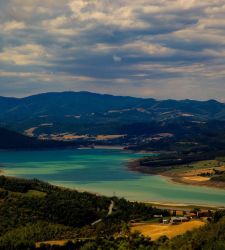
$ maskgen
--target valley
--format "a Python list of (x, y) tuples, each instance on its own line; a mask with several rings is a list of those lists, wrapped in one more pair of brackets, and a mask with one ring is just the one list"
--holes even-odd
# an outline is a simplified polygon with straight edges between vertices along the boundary
[(3, 111), (0, 116), (0, 249), (7, 250), (62, 250), (119, 249), (174, 250), (182, 244), (191, 247), (183, 249), (202, 249), (198, 247), (205, 245), (206, 249), (212, 244), (220, 246), (220, 239), (224, 240), (225, 196), (224, 190), (225, 160), (225, 104), (211, 100), (202, 102), (189, 100), (178, 101), (170, 100), (161, 101), (150, 99), (102, 95), (86, 92), (65, 92), (61, 93), (48, 93), (22, 98), (0, 98), (0, 107)]

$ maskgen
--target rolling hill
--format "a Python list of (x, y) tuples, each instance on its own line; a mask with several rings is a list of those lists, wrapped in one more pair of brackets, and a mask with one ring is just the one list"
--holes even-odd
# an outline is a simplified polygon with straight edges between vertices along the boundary
[[(65, 132), (86, 133), (97, 133), (100, 131), (110, 134), (116, 133), (119, 127), (135, 123), (164, 122), (168, 123), (181, 121), (202, 122), (210, 120), (225, 120), (225, 104), (214, 100), (204, 101), (182, 100), (183, 101), (169, 100), (160, 100), (97, 94), (86, 92), (62, 92), (60, 93), (50, 93), (40, 94), (23, 98), (14, 98), (0, 97), (0, 107), (1, 111), (0, 118), (0, 126), (13, 129), (20, 132), (23, 132), (28, 129), (33, 129), (36, 135), (44, 133), (61, 133)], [(93, 125), (98, 128), (93, 131)]]

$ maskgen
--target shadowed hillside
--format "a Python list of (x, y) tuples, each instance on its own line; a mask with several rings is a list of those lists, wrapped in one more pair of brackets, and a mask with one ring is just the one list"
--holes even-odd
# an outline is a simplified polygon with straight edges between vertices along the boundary
[(19, 99), (2, 97), (0, 99), (0, 106), (1, 110), (0, 119), (0, 123), (2, 127), (9, 127), (18, 131), (23, 131), (30, 128), (37, 127), (40, 129), (39, 134), (44, 131), (49, 133), (71, 131), (75, 132), (81, 128), (86, 128), (87, 132), (92, 127), (93, 123), (101, 128), (108, 128), (107, 132), (114, 132), (117, 127), (121, 125), (139, 122), (147, 123), (152, 121), (157, 122), (164, 122), (181, 120), (190, 121), (201, 122), (209, 120), (225, 120), (225, 105), (214, 100), (204, 101), (198, 101), (186, 100), (180, 101), (172, 100), (158, 101), (154, 99), (148, 99), (97, 94), (86, 92), (63, 92), (61, 93), (49, 93), (41, 94)]
[(78, 143), (72, 142), (74, 143), (66, 142), (53, 141), (41, 140), (37, 140), (39, 139), (29, 137), (13, 131), (2, 128), (0, 128), (0, 149), (37, 149), (46, 148), (65, 147), (73, 146), (75, 147), (79, 145)]

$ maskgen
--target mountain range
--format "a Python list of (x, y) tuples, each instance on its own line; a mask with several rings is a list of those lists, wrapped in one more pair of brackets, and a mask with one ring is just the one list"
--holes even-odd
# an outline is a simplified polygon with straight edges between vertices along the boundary
[(53, 93), (47, 93), (35, 95), (23, 98), (0, 97), (0, 126), (12, 129), (21, 132), (28, 131), (27, 133), (38, 135), (43, 134), (71, 132), (81, 134), (88, 133), (88, 134), (104, 132), (104, 134), (115, 134), (118, 130), (118, 126), (127, 126), (131, 124), (138, 123), (148, 124), (153, 122), (160, 123), (175, 123), (183, 121), (202, 123), (212, 120), (225, 120), (225, 104), (214, 100), (203, 101), (185, 100), (178, 101), (176, 100), (161, 100), (127, 97), (98, 94), (87, 92), (57, 92)]

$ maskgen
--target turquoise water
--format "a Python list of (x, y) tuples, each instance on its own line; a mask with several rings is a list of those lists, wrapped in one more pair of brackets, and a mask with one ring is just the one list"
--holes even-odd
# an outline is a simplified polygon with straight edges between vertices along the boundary
[(81, 190), (85, 190), (110, 196), (115, 195), (126, 198), (130, 200), (162, 202), (174, 202), (184, 204), (214, 205), (225, 206), (225, 191), (212, 188), (190, 186), (172, 183), (160, 176), (148, 175), (140, 173), (132, 172), (127, 169), (126, 163), (131, 160), (145, 156), (142, 154), (136, 154), (120, 150), (110, 149), (84, 149), (80, 150), (64, 150), (42, 151), (17, 151), (13, 152), (5, 151), (0, 152), (0, 164), (4, 166), (5, 175), (29, 178), (38, 178), (51, 183)]

